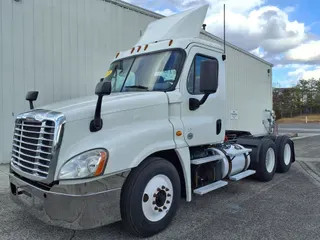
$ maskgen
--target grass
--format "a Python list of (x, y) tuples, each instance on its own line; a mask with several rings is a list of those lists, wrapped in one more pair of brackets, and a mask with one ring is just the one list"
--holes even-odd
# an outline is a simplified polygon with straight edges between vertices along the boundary
[(308, 121), (308, 123), (320, 123), (320, 114), (316, 114), (312, 115), (306, 115), (290, 118), (284, 118), (277, 120), (277, 123), (306, 123), (306, 116)]

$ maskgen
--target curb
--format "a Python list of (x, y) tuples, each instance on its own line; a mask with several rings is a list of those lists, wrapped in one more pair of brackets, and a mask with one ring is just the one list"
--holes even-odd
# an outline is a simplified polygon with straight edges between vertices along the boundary
[(283, 134), (279, 134), (278, 136), (280, 135), (284, 135), (288, 136), (291, 140), (296, 140), (308, 138), (318, 136), (320, 136), (320, 133), (309, 134), (300, 136), (299, 135), (298, 133), (287, 133)]
[(290, 137), (291, 140), (296, 140), (308, 138), (318, 136), (320, 136), (320, 134), (315, 134), (311, 135), (307, 135), (298, 137)]

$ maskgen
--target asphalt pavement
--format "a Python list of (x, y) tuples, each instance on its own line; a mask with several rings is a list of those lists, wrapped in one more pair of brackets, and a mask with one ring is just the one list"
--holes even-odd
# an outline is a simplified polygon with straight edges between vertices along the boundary
[[(319, 206), (320, 190), (320, 160), (319, 156), (320, 136), (316, 136), (299, 140), (295, 140), (297, 157), (298, 161), (292, 165), (290, 172), (285, 174), (276, 174), (273, 180), (264, 184), (252, 179), (247, 179), (236, 182), (232, 182), (227, 186), (203, 196), (194, 197), (192, 203), (182, 203), (175, 219), (167, 230), (149, 239), (200, 239), (204, 240), (209, 239), (222, 240), (229, 239), (262, 240), (266, 239), (311, 240), (319, 239), (320, 233), (320, 210)], [(42, 239), (90, 240), (135, 239), (123, 230), (121, 222), (97, 229), (77, 232), (47, 225), (35, 219), (10, 201), (6, 179), (7, 167), (3, 165), (0, 169), (2, 175), (0, 187), (0, 240)]]

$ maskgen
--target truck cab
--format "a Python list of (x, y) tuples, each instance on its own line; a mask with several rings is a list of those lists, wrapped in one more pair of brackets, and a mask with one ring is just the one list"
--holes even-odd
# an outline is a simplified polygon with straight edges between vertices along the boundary
[[(106, 74), (97, 84), (95, 91), (96, 95), (54, 103), (22, 113), (16, 119), (14, 132), (10, 173), (11, 198), (15, 202), (40, 219), (50, 224), (73, 229), (87, 229), (102, 226), (122, 219), (126, 228), (131, 232), (140, 236), (151, 236), (163, 230), (169, 225), (176, 213), (181, 197), (190, 202), (194, 194), (203, 195), (226, 185), (231, 181), (237, 181), (252, 175), (262, 181), (271, 181), (276, 171), (287, 172), (295, 159), (293, 142), (285, 136), (273, 136), (255, 137), (250, 135), (239, 137), (235, 143), (226, 142), (225, 107), (226, 94), (225, 79), (225, 64), (226, 56), (221, 46), (198, 38), (199, 31), (209, 6), (204, 6), (150, 23), (144, 35), (136, 45), (126, 51), (117, 53)], [(37, 95), (29, 94), (27, 98), (32, 104)]]

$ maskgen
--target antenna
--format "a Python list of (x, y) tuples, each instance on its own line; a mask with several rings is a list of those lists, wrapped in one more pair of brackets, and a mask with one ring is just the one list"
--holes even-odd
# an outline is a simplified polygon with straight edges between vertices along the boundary
[(226, 59), (226, 36), (225, 38), (226, 33), (225, 14), (225, 5), (224, 3), (223, 16), (223, 20), (224, 18), (223, 22), (224, 20), (223, 26), (224, 24), (223, 28), (224, 40), (223, 38), (224, 46), (224, 53), (222, 57), (223, 61), (227, 60)]

